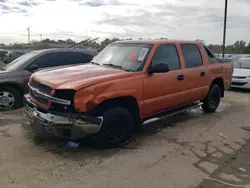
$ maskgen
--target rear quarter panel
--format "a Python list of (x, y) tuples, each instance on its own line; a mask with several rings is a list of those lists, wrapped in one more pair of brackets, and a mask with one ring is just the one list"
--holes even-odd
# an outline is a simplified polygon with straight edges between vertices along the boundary
[(219, 62), (217, 63), (209, 64), (208, 67), (209, 72), (211, 73), (212, 81), (217, 78), (223, 78), (224, 84), (224, 88), (227, 89), (228, 89), (231, 84), (232, 80), (233, 66), (234, 65), (230, 62), (226, 62), (222, 63), (223, 62)]
[[(227, 89), (228, 89), (231, 84), (232, 80), (233, 67), (233, 63), (229, 61), (225, 62), (227, 61), (220, 62), (222, 61), (213, 62), (211, 63), (206, 52), (205, 51), (204, 46), (203, 48), (201, 44), (199, 44), (200, 51), (203, 59), (204, 64), (207, 70), (207, 74), (210, 80), (210, 82), (209, 86), (210, 86), (214, 79), (218, 78), (222, 78), (224, 82), (224, 88)], [(207, 88), (209, 89), (209, 87)]]

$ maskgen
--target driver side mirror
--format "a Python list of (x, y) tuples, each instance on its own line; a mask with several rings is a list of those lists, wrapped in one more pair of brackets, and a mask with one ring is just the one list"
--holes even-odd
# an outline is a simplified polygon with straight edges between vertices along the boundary
[(155, 63), (153, 66), (148, 69), (148, 73), (150, 74), (157, 73), (164, 73), (169, 72), (169, 67), (167, 63)]
[(34, 71), (38, 70), (38, 66), (36, 64), (32, 64), (34, 65), (28, 66), (26, 70), (33, 72)]

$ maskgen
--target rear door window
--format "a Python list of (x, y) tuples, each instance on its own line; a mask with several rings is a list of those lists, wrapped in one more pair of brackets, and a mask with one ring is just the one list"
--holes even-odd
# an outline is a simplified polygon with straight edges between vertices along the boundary
[(62, 53), (61, 58), (65, 59), (63, 61), (64, 65), (71, 65), (83, 63), (87, 63), (91, 61), (93, 58), (93, 56), (88, 54), (77, 52), (65, 52), (67, 53)]
[(218, 60), (209, 49), (205, 46), (204, 47), (204, 48), (208, 58), (210, 64), (214, 63), (219, 62)]
[(198, 45), (192, 44), (181, 44), (181, 48), (184, 56), (185, 63), (185, 67), (188, 68), (192, 68), (202, 66), (203, 62), (202, 63), (202, 58), (199, 50), (197, 46)]
[(90, 62), (92, 60), (93, 56), (88, 54), (77, 52), (52, 52), (54, 53), (50, 53), (40, 56), (39, 58), (32, 62), (32, 66), (33, 64), (37, 65), (39, 69), (51, 67), (68, 65), (72, 65), (77, 64)]

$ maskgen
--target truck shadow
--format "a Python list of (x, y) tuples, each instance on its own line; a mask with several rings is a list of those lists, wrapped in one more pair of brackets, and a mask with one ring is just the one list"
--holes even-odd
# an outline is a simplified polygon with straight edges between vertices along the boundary
[(108, 150), (101, 150), (93, 149), (93, 147), (91, 147), (91, 144), (90, 139), (87, 138), (85, 139), (74, 141), (75, 143), (79, 143), (79, 147), (74, 148), (72, 147), (67, 147), (67, 143), (71, 140), (60, 138), (56, 138), (52, 137), (48, 138), (40, 138), (36, 136), (33, 135), (32, 140), (33, 140), (36, 147), (40, 147), (47, 152), (52, 153), (61, 157), (68, 159), (77, 160), (81, 161), (89, 157), (97, 157), (106, 158), (116, 154), (117, 153), (121, 150), (121, 148), (117, 148)]
[[(221, 102), (221, 103), (216, 112), (214, 113), (204, 113), (201, 107), (195, 108), (168, 118), (160, 120), (156, 122), (151, 123), (144, 125), (143, 126), (143, 130), (142, 134), (146, 134), (151, 135), (156, 133), (162, 130), (162, 129), (174, 127), (178, 124), (181, 123), (189, 121), (195, 119), (196, 121), (196, 123), (202, 122), (202, 120), (206, 119), (206, 123), (210, 124), (209, 123), (207, 120), (207, 118), (209, 118), (213, 121), (213, 119), (218, 119), (216, 118), (211, 118), (212, 117), (217, 114), (225, 111), (230, 105), (229, 103)], [(192, 126), (192, 124), (188, 124), (187, 126)]]
[(67, 139), (50, 138), (42, 139), (37, 137), (31, 136), (36, 146), (40, 147), (46, 151), (65, 158), (74, 160), (91, 157), (105, 158), (113, 156), (117, 154), (122, 154), (128, 150), (137, 150), (144, 146), (146, 141), (152, 139), (157, 138), (158, 134), (163, 131), (167, 133), (169, 132), (173, 132), (173, 129), (177, 129), (177, 132), (183, 129), (187, 129), (193, 126), (205, 126), (200, 122), (204, 122), (208, 126), (213, 126), (214, 122), (218, 121), (218, 117), (220, 113), (225, 111), (231, 104), (222, 102), (217, 111), (217, 113), (211, 114), (206, 114), (199, 108), (193, 109), (166, 119), (160, 120), (156, 122), (150, 123), (142, 126), (139, 133), (135, 134), (134, 139), (126, 146), (118, 148), (106, 150), (99, 150), (91, 148), (91, 143), (89, 139), (86, 139), (75, 141), (81, 145), (76, 148), (67, 148), (66, 145), (69, 140)]
[(136, 146), (134, 147), (139, 147), (143, 142), (143, 138), (150, 137), (156, 138), (159, 134), (161, 139), (163, 135), (166, 139), (169, 135), (173, 136), (174, 135), (177, 137), (180, 132), (184, 131), (188, 131), (194, 127), (209, 128), (213, 127), (218, 120), (218, 119), (222, 118), (221, 116), (226, 113), (228, 112), (228, 110), (231, 106), (231, 104), (227, 102), (221, 102), (221, 103), (216, 112), (214, 113), (204, 113), (202, 109), (200, 107), (189, 110), (183, 113), (181, 113), (171, 117), (147, 124), (143, 125), (143, 126), (139, 133), (135, 136), (136, 142)]

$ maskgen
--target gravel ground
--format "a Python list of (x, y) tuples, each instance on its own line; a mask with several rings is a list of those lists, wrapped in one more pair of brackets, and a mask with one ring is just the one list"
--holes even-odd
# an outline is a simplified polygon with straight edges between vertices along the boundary
[(218, 188), (233, 187), (237, 187), (250, 188), (250, 141), (248, 140), (246, 144), (239, 150), (235, 152), (231, 155), (221, 158), (221, 163), (220, 168), (219, 168), (209, 176), (212, 179), (207, 179), (202, 182), (197, 188)]
[[(14, 111), (0, 112), (0, 187), (32, 187), (77, 188), (87, 187), (104, 188), (109, 187), (130, 188), (147, 187), (160, 188), (164, 187), (171, 188), (212, 187), (226, 187), (222, 183), (204, 179), (209, 176), (231, 183), (244, 185), (250, 184), (249, 178), (250, 170), (246, 165), (249, 159), (249, 143), (250, 133), (242, 130), (241, 126), (249, 126), (250, 116), (250, 93), (243, 91), (228, 91), (217, 112), (212, 114), (204, 114), (199, 108), (152, 124), (145, 125), (142, 130), (127, 147), (102, 151), (91, 149), (87, 143), (81, 143), (81, 148), (71, 149), (64, 147), (67, 140), (52, 139), (44, 141), (34, 138), (22, 109)], [(242, 167), (243, 171), (238, 169)]]

